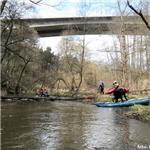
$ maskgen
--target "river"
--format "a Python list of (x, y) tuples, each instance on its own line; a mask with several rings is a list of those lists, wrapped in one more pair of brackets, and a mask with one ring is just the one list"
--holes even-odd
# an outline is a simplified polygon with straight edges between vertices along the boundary
[(128, 108), (99, 108), (94, 105), (77, 102), (61, 101), (54, 101), (52, 102), (39, 102), (18, 104), (14, 103), (8, 104), (1, 104), (1, 112), (2, 110), (1, 119), (1, 134), (2, 132), (1, 140), (1, 144), (2, 150), (68, 150), (128, 150), (141, 149), (142, 147), (145, 149), (150, 149), (150, 125), (133, 119), (128, 119), (122, 114), (130, 109)]

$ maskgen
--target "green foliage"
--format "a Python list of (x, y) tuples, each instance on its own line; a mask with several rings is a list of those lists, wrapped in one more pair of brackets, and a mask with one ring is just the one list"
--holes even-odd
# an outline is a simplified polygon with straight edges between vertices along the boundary
[[(34, 30), (28, 27), (29, 26), (20, 20), (22, 10), (27, 9), (27, 11), (29, 7), (24, 4), (18, 2), (13, 0), (14, 1), (8, 1), (8, 2), (3, 12), (3, 18), (1, 27), (2, 31), (1, 38), (2, 36), (1, 49), (2, 47), (1, 54), (2, 71), (1, 78), (2, 76), (1, 86), (2, 90), (7, 92), (7, 94), (29, 94), (33, 92), (35, 93), (34, 89), (37, 85), (42, 86), (53, 86), (52, 81), (57, 77), (56, 73), (58, 69), (59, 59), (58, 57), (54, 55), (51, 51), (51, 48), (47, 48), (46, 51), (44, 51), (38, 48), (37, 41), (37, 36)], [(49, 81), (52, 84), (49, 85)]]

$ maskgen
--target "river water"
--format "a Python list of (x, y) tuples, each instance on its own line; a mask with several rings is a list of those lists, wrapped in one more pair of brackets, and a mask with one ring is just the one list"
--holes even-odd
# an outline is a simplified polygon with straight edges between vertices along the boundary
[(146, 149), (150, 149), (150, 125), (133, 119), (127, 119), (122, 113), (128, 111), (128, 108), (100, 108), (90, 104), (86, 104), (78, 102), (60, 101), (55, 101), (53, 102), (45, 102), (22, 104), (2, 104), (1, 108), (2, 112), (1, 121), (2, 121), (1, 128), (2, 137), (1, 144), (2, 150), (134, 150), (143, 148)]

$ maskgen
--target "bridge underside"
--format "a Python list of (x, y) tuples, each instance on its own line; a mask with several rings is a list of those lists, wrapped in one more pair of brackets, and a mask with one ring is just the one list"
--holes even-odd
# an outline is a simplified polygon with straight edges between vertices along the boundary
[[(119, 16), (114, 16), (112, 17), (90, 17), (84, 18), (80, 17), (76, 18), (56, 18), (30, 19), (25, 19), (23, 20), (30, 24), (29, 25), (30, 27), (35, 29), (38, 33), (40, 37), (62, 36), (69, 35), (86, 35), (90, 34), (103, 35), (120, 35), (122, 31), (121, 26), (122, 28), (122, 24)], [(150, 32), (146, 27), (144, 23), (142, 22), (140, 17), (134, 16), (126, 17), (124, 17), (124, 33), (122, 34), (129, 35), (146, 35), (150, 34)]]
[[(87, 35), (94, 34), (99, 35), (97, 34), (108, 35), (117, 35), (121, 34), (121, 28), (118, 24), (118, 26), (115, 24), (108, 24), (105, 23), (101, 24), (95, 24), (77, 25), (68, 26), (62, 25), (58, 25), (53, 27), (48, 26), (40, 27), (34, 27), (34, 28), (38, 33), (39, 36), (42, 37), (61, 36), (70, 35)], [(127, 35), (146, 35), (150, 32), (148, 31), (147, 31), (146, 27), (145, 27), (138, 25), (132, 25), (126, 24), (125, 27), (124, 34)]]

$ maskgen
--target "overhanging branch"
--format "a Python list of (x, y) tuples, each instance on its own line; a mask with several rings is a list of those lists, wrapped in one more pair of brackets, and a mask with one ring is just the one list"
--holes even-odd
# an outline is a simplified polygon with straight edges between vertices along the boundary
[(137, 15), (139, 15), (145, 24), (148, 29), (150, 30), (150, 26), (148, 22), (144, 16), (143, 15), (141, 10), (139, 11), (136, 10), (129, 2), (129, 0), (127, 0), (127, 4), (131, 10), (132, 9)]

